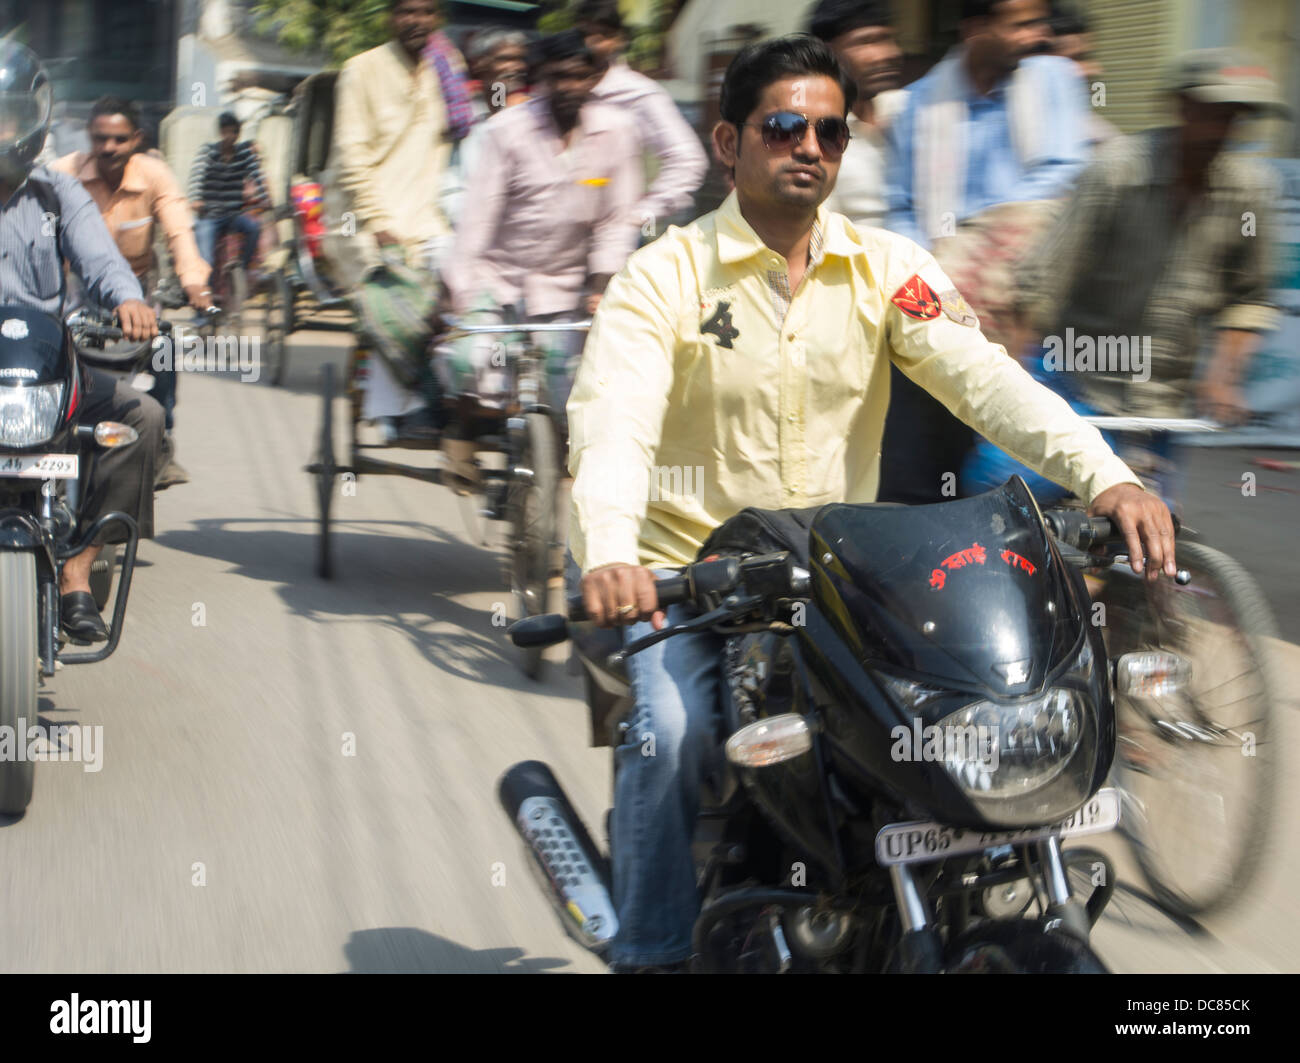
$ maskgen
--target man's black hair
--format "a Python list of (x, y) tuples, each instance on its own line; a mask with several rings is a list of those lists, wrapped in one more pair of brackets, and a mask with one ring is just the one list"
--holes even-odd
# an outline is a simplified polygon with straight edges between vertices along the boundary
[(1053, 36), (1063, 36), (1082, 35), (1090, 32), (1090, 27), (1084, 16), (1077, 9), (1060, 6), (1056, 6), (1050, 19), (1049, 25)]
[(736, 125), (742, 124), (754, 110), (764, 89), (778, 80), (803, 75), (826, 76), (838, 83), (845, 97), (845, 115), (857, 99), (857, 86), (843, 69), (833, 53), (824, 42), (806, 34), (795, 34), (747, 45), (733, 58), (725, 74), (720, 97), (720, 113), (723, 120)]
[(625, 33), (625, 27), (617, 0), (581, 0), (574, 13), (575, 20), (578, 24), (589, 23), (616, 34)]
[(233, 128), (238, 132), (242, 127), (242, 123), (234, 113), (228, 111), (223, 113), (219, 116), (218, 123), (219, 130), (223, 130), (229, 128)]
[(133, 102), (121, 97), (105, 95), (93, 102), (88, 119), (88, 124), (98, 117), (120, 115), (126, 119), (135, 133), (141, 129), (139, 110)]
[(989, 16), (993, 14), (993, 9), (1003, 0), (961, 0), (960, 20)]
[(595, 61), (583, 35), (578, 29), (570, 29), (538, 39), (530, 49), (529, 58), (530, 70), (538, 71), (545, 64), (577, 58), (589, 65), (595, 66)]
[(892, 9), (888, 0), (820, 0), (809, 17), (809, 33), (825, 42), (829, 42), (846, 33), (864, 27), (884, 26), (892, 27)]

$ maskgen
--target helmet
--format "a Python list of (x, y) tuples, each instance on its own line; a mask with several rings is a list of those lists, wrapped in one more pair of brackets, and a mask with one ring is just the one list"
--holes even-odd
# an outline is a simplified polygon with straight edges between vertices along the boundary
[(25, 180), (44, 144), (51, 120), (52, 100), (52, 87), (40, 60), (31, 50), (12, 40), (0, 40), (0, 178), (15, 184)]

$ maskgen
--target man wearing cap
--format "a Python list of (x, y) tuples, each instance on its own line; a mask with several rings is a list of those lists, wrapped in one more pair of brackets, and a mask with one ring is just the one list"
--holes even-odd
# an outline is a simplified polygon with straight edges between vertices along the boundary
[[(1018, 266), (1018, 307), (1037, 334), (1078, 339), (1149, 341), (1150, 366), (1131, 364), (1115, 372), (1075, 359), (1070, 380), (1083, 400), (1103, 413), (1167, 417), (1186, 415), (1192, 398), (1200, 411), (1219, 420), (1237, 421), (1244, 413), (1238, 384), (1262, 332), (1277, 327), (1278, 311), (1269, 300), (1273, 227), (1269, 213), (1278, 196), (1268, 171), (1253, 160), (1222, 150), (1240, 118), (1289, 114), (1266, 70), (1248, 57), (1226, 48), (1186, 53), (1174, 63), (1167, 85), (1175, 99), (1179, 124), (1120, 137), (1106, 144), (1082, 177), (1072, 200), (1049, 234)], [(1218, 332), (1212, 359), (1191, 395), (1199, 345), (1198, 322), (1210, 318)]]

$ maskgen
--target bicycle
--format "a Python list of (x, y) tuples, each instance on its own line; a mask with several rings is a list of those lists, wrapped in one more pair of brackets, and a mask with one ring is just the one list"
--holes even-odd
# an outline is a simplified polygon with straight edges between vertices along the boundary
[[(1125, 798), (1121, 827), (1154, 898), (1168, 911), (1186, 918), (1223, 908), (1246, 891), (1260, 869), (1274, 812), (1276, 769), (1272, 715), (1282, 689), (1268, 642), (1276, 637), (1276, 625), (1263, 591), (1237, 560), (1198, 540), (1193, 529), (1184, 529), (1177, 546), (1180, 581), (1148, 581), (1134, 574), (1123, 555), (1101, 560), (1091, 574), (1100, 580), (1093, 607), (1100, 606), (1107, 648), (1112, 655), (1147, 650), (1172, 654), (1174, 663), (1167, 673), (1151, 682), (1143, 694), (1117, 696), (1119, 737), (1114, 776)], [(1218, 430), (1207, 421), (1156, 418), (1086, 417), (1095, 427), (1154, 439), (1156, 445), (1138, 449), (1140, 455), (1168, 464), (1175, 437)], [(1133, 444), (1120, 442), (1120, 457), (1132, 457)]]

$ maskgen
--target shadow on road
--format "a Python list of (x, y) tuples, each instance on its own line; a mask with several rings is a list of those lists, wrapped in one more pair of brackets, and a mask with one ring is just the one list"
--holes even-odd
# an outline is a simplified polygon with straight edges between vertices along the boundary
[(528, 957), (522, 948), (510, 947), (476, 950), (467, 948), (447, 939), (416, 928), (382, 928), (354, 932), (343, 949), (349, 966), (347, 973), (537, 973), (570, 965), (567, 959), (552, 957)]
[[(366, 618), (401, 631), (429, 661), (447, 673), (473, 681), (535, 693), (543, 684), (524, 678), (517, 668), (516, 651), (504, 633), (511, 599), (504, 585), (500, 554), (454, 537), (442, 529), (417, 522), (351, 521), (336, 525), (334, 579), (326, 581), (315, 575), (315, 538), (315, 520), (296, 519), (221, 519), (196, 520), (191, 528), (162, 532), (156, 541), (167, 548), (228, 562), (239, 576), (280, 584), (277, 591), (293, 612), (316, 623), (351, 622)], [(497, 596), (486, 611), (456, 602), (458, 595), (495, 592)], [(419, 532), (419, 537), (360, 529), (388, 529)], [(303, 532), (283, 531), (279, 525), (302, 524)], [(275, 531), (257, 527), (276, 524)]]

